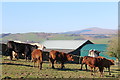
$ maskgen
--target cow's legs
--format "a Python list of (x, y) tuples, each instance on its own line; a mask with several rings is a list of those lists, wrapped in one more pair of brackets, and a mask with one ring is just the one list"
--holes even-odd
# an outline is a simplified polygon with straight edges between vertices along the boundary
[(65, 66), (64, 67), (64, 62), (61, 62), (61, 68), (62, 70)]
[(79, 70), (82, 70), (83, 64), (81, 62), (81, 69)]
[(29, 62), (29, 56), (27, 54), (25, 58), (27, 62), (28, 60)]
[(31, 55), (29, 55), (28, 58), (28, 60), (31, 60)]
[(103, 77), (103, 73), (104, 67), (99, 67), (99, 70), (101, 74), (100, 73), (100, 77)]
[(9, 54), (10, 56), (10, 60), (12, 60), (13, 56), (12, 57), (12, 52), (11, 50)]
[(10, 60), (12, 60), (13, 56), (10, 56)]
[(54, 69), (55, 68), (54, 65), (54, 61), (56, 61), (50, 58), (49, 60), (52, 64), (52, 68)]
[(25, 51), (25, 58), (27, 62), (29, 56), (27, 51), (26, 53)]
[(52, 68), (54, 69), (55, 68), (54, 65), (54, 61), (52, 61)]
[[(81, 71), (84, 64), (81, 63), (81, 69), (80, 69)], [(87, 64), (85, 64), (86, 72), (88, 69), (87, 68)]]
[(25, 52), (25, 58), (27, 62), (27, 54)]
[(32, 67), (35, 67), (35, 60), (34, 62), (34, 66)]
[(95, 66), (93, 71), (94, 75), (95, 77), (96, 68)]
[(42, 62), (40, 62), (40, 71), (42, 68)]
[(111, 67), (108, 67), (109, 75), (111, 75), (110, 68)]
[(91, 67), (91, 75), (93, 75), (93, 67)]
[(87, 68), (87, 64), (85, 64), (86, 72), (88, 69)]
[(17, 61), (19, 59), (20, 53), (17, 53)]
[(95, 66), (94, 70), (96, 73), (99, 68), (97, 67), (96, 67)]
[(34, 58), (33, 57), (31, 61), (33, 62), (33, 67), (35, 67), (35, 62), (36, 62)]
[(40, 61), (37, 61), (38, 66), (37, 66), (39, 69), (40, 65)]

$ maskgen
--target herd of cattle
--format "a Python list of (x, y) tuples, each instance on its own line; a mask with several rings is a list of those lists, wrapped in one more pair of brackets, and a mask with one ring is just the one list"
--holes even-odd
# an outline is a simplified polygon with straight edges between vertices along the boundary
[[(38, 48), (40, 47), (36, 45), (33, 45), (25, 43), (20, 43), (12, 41), (8, 41), (7, 44), (2, 44), (2, 55), (9, 56), (10, 56), (10, 60), (12, 60), (13, 56), (13, 51), (17, 54), (16, 57), (18, 60), (20, 56), (24, 55), (24, 58), (27, 60), (32, 60), (30, 61), (34, 62), (34, 67), (36, 62), (37, 64), (38, 62), (38, 68), (39, 66), (40, 70), (42, 69), (43, 57), (44, 51), (41, 51), (46, 47), (42, 47), (42, 49)], [(82, 69), (83, 64), (85, 64), (86, 68), (87, 71), (87, 64), (91, 69), (91, 75), (93, 75), (93, 71), (94, 73), (96, 69), (99, 69), (100, 73), (100, 76), (103, 76), (104, 68), (108, 68), (109, 72), (109, 76), (111, 74), (110, 71), (110, 66), (113, 65), (114, 65), (114, 60), (107, 59), (104, 57), (100, 56), (96, 57), (84, 56), (85, 57), (81, 57), (81, 71)], [(61, 69), (63, 69), (65, 67), (64, 64), (66, 61), (74, 61), (73, 56), (73, 55), (62, 52), (57, 51), (53, 50), (52, 49), (49, 53), (49, 61), (51, 62), (52, 66), (52, 68), (55, 68), (54, 65), (55, 62), (58, 61), (61, 63)]]

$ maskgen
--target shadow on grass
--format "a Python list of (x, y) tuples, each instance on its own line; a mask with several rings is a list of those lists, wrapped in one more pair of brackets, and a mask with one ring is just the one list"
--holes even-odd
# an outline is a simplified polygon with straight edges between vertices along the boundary
[[(113, 73), (117, 73), (119, 72), (111, 71), (110, 72)], [(109, 71), (103, 71), (105, 72), (109, 72)]]
[(114, 75), (105, 75), (105, 77), (108, 77), (111, 78), (109, 77), (113, 78), (116, 76)]
[[(86, 70), (74, 69), (66, 68), (60, 69), (62, 68), (55, 68), (55, 70), (66, 71), (77, 71), (75, 72), (80, 71), (86, 71)], [(90, 72), (90, 70), (87, 70), (87, 72)]]
[(120, 71), (120, 69), (116, 69), (116, 71)]
[(21, 64), (9, 63), (0, 63), (0, 65), (13, 65), (24, 66), (28, 67), (32, 67), (34, 66), (28, 65)]
[(24, 59), (17, 59), (19, 60), (15, 59), (12, 60), (8, 59), (3, 59), (6, 61), (12, 61), (23, 62), (31, 62), (31, 60), (27, 60), (27, 61)]

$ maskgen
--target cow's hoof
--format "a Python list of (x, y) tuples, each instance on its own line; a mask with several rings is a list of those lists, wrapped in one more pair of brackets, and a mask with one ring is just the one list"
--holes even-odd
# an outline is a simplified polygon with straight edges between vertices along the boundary
[(39, 69), (42, 70), (42, 68)]
[(63, 69), (65, 67), (60, 68)]
[(52, 69), (55, 69), (55, 67), (52, 67)]
[(95, 74), (90, 74), (93, 75)]
[(100, 77), (105, 77), (102, 75), (100, 75)]

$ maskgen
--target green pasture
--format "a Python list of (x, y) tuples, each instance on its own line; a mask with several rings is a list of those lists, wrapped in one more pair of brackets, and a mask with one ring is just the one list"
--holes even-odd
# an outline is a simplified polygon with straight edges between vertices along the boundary
[[(24, 59), (15, 60), (11, 61), (8, 59), (6, 58), (8, 57), (4, 57), (0, 58), (0, 60), (3, 60), (0, 63), (1, 66), (2, 64), (2, 78), (8, 77), (15, 78), (100, 78), (100, 73), (97, 71), (95, 74), (95, 76), (92, 76), (90, 71), (88, 70), (89, 71), (85, 71), (85, 67), (83, 67), (83, 70), (80, 70), (80, 64), (73, 64), (67, 63), (66, 62), (65, 67), (64, 69), (60, 69), (60, 64), (55, 64), (55, 68), (57, 69), (52, 69), (49, 62), (45, 61), (43, 64), (43, 66), (42, 70), (38, 70), (40, 69), (36, 67), (33, 67), (33, 63), (29, 61), (25, 61)], [(118, 73), (120, 76), (120, 68), (119, 70), (117, 65), (115, 65), (111, 67), (111, 69), (112, 75), (108, 75), (108, 71), (106, 68), (104, 72), (104, 77), (102, 78), (118, 78)]]
[(101, 39), (97, 39), (91, 40), (93, 43), (98, 44), (108, 44), (110, 40), (110, 38), (105, 38)]
[[(40, 42), (40, 43), (46, 40), (84, 40), (85, 39), (86, 41), (87, 37), (86, 35), (82, 35), (68, 34), (56, 34), (49, 33), (47, 34), (48, 33), (44, 34), (40, 33), (42, 34), (34, 33), (26, 33), (20, 34), (22, 33), (18, 33), (16, 34), (11, 34), (8, 36), (6, 36), (2, 38), (0, 38), (0, 41), (3, 40), (3, 42), (7, 42), (9, 40), (17, 40), (25, 42), (28, 40), (31, 42)], [(96, 44), (108, 44), (108, 41), (110, 41), (110, 38), (96, 38), (90, 37), (90, 40), (88, 37), (89, 40)]]

